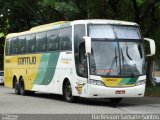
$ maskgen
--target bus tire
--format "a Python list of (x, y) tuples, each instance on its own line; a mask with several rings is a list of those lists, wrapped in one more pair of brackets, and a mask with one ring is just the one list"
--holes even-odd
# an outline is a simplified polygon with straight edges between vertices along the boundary
[(15, 94), (20, 95), (20, 91), (19, 84), (16, 80), (14, 83), (14, 86)]
[(113, 104), (119, 104), (122, 100), (122, 98), (110, 98), (110, 102)]
[(71, 103), (75, 101), (75, 98), (76, 97), (72, 96), (72, 92), (71, 85), (68, 79), (67, 81), (64, 85), (64, 91), (63, 92), (64, 98), (66, 102), (70, 102)]
[(27, 91), (25, 91), (23, 78), (20, 78), (19, 87), (20, 91), (20, 95), (25, 95), (25, 92)]

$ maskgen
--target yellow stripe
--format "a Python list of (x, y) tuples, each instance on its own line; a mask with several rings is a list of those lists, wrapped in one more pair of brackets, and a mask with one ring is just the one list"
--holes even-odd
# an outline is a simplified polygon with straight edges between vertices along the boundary
[[(10, 56), (6, 56), (4, 62), (5, 62), (4, 64), (5, 66), (4, 71), (5, 75), (4, 73), (5, 81), (5, 86), (10, 87), (12, 87), (12, 84), (13, 76), (16, 76), (19, 81), (20, 76), (24, 76), (23, 77), (25, 84), (25, 89), (27, 90), (31, 90), (33, 86), (33, 83), (37, 75), (39, 68), (41, 58), (42, 54), (31, 54), (29, 55), (24, 55)], [(29, 57), (31, 59), (32, 57), (36, 57), (36, 64), (28, 65), (30, 64), (25, 64), (19, 65), (18, 62), (18, 58), (22, 58), (20, 57)]]
[(114, 86), (119, 86), (119, 84), (122, 80), (122, 78), (102, 78), (103, 82), (104, 82), (105, 86), (116, 87)]

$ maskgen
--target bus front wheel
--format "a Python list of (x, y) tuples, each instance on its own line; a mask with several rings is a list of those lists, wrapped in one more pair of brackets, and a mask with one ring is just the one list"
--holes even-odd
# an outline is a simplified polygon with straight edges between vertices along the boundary
[(64, 86), (64, 97), (67, 102), (74, 102), (75, 101), (75, 97), (73, 95), (72, 97), (72, 92), (71, 85), (69, 81), (67, 81)]

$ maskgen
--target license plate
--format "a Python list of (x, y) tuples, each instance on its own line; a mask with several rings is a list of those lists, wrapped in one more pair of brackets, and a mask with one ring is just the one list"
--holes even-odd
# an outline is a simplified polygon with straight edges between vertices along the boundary
[(125, 90), (118, 90), (114, 92), (116, 93), (114, 94), (125, 94)]

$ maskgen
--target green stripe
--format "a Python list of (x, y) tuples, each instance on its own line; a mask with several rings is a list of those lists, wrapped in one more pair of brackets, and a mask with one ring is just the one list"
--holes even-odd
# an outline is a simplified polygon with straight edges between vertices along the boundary
[(46, 64), (49, 60), (50, 54), (43, 54), (41, 58), (39, 68), (38, 67), (38, 72), (36, 78), (34, 82), (34, 84), (42, 84), (42, 83), (44, 79), (45, 73), (46, 75)]
[(130, 84), (135, 84), (135, 82), (136, 82), (138, 78), (130, 78), (130, 79), (127, 84), (129, 85)]
[(46, 73), (42, 84), (44, 85), (48, 85), (52, 80), (55, 73), (55, 71), (57, 64), (59, 56), (60, 53), (58, 52), (54, 53), (53, 52), (50, 56), (50, 57), (47, 67)]
[(136, 82), (138, 78), (123, 78), (121, 82), (119, 83), (122, 85), (131, 85), (136, 83), (134, 82)]
[(35, 80), (34, 83), (34, 84), (43, 85), (48, 85), (52, 80), (54, 75), (58, 60), (59, 56), (60, 53), (58, 52), (54, 53), (51, 53), (43, 54), (41, 58), (39, 69)]

